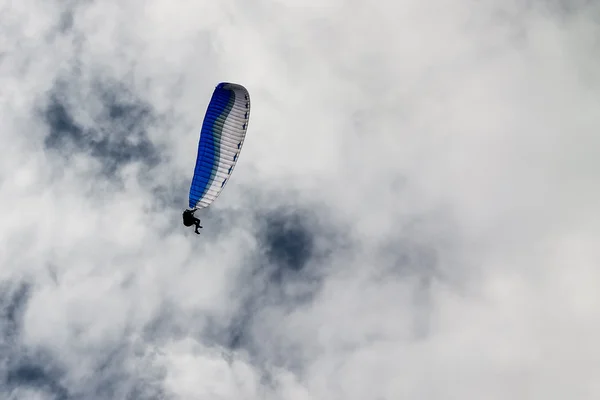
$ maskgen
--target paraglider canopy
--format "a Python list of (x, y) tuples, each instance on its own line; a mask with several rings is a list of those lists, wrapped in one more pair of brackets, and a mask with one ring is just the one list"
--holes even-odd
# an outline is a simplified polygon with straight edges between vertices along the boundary
[(248, 125), (250, 110), (250, 98), (247, 89), (241, 85), (233, 83), (221, 82), (216, 87), (207, 108), (200, 134), (196, 163), (189, 193), (189, 209), (194, 210), (207, 207), (215, 201), (225, 186), (238, 160), (245, 138)]

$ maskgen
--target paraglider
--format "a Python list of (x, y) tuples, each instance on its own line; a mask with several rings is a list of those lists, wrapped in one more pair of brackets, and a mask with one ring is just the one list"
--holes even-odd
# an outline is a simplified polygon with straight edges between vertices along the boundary
[(197, 230), (200, 228), (204, 228), (200, 225), (200, 219), (196, 217), (193, 215), (196, 210), (197, 209), (191, 209), (193, 210), (186, 209), (183, 213), (183, 222), (184, 226), (188, 227), (194, 225), (195, 225), (195, 232), (196, 234), (200, 234), (201, 233)]
[(195, 232), (199, 235), (200, 220), (192, 214), (199, 209), (207, 207), (215, 201), (225, 186), (236, 164), (245, 139), (250, 113), (250, 100), (248, 90), (243, 86), (235, 83), (221, 82), (216, 87), (207, 108), (200, 134), (197, 156), (194, 172), (189, 191), (189, 206), (183, 213), (183, 220), (184, 226), (196, 225)]

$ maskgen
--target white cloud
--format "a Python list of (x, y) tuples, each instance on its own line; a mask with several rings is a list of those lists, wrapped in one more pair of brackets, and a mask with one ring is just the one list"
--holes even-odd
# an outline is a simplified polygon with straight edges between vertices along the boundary
[[(0, 159), (0, 274), (4, 320), (22, 321), (17, 340), (3, 332), (0, 391), (10, 398), (25, 390), (61, 394), (57, 387), (92, 398), (124, 398), (127, 390), (148, 397), (161, 391), (168, 398), (377, 399), (594, 399), (598, 397), (598, 291), (600, 251), (595, 244), (600, 232), (597, 154), (600, 119), (596, 112), (599, 90), (596, 5), (573, 5), (570, 12), (551, 3), (410, 1), (232, 2), (84, 2), (70, 5), (32, 1), (3, 3), (0, 67), (3, 155)], [(181, 225), (202, 117), (214, 86), (219, 80), (246, 84), (253, 99), (248, 137), (232, 180), (214, 206), (202, 214), (205, 230), (199, 238)], [(267, 254), (272, 245), (290, 249), (306, 235), (275, 224), (281, 238), (263, 234), (263, 223), (286, 220), (286, 213), (270, 213), (280, 207), (291, 213), (316, 212), (299, 231), (315, 233), (305, 244), (316, 252), (294, 279), (272, 275), (278, 258)], [(67, 153), (43, 147), (52, 130), (43, 117), (53, 94), (58, 97), (75, 125), (96, 131), (105, 147), (93, 154), (83, 131)], [(151, 106), (151, 118), (134, 120), (135, 144), (121, 139), (131, 120), (104, 118), (105, 94), (121, 89), (114, 97), (141, 112), (140, 102)], [(49, 364), (45, 377), (53, 385), (38, 387), (33, 377), (7, 378), (21, 362)], [(137, 158), (125, 166), (115, 154), (133, 152), (147, 138), (161, 158), (156, 165)], [(31, 283), (24, 315), (17, 315), (11, 290), (22, 281)], [(113, 177), (102, 172), (108, 161), (119, 165)]]

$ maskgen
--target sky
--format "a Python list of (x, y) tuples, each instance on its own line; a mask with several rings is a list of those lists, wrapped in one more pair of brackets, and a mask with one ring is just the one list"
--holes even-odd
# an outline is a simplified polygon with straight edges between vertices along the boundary
[[(335, 400), (596, 399), (600, 397), (600, 282), (600, 194), (599, 183), (600, 113), (600, 3), (592, 1), (419, 0), (255, 0), (188, 1), (146, 0), (0, 0), (0, 142), (0, 398), (10, 400), (151, 400)], [(204, 227), (200, 236), (182, 225), (203, 116), (215, 85), (223, 81), (243, 84), (250, 92), (252, 107), (247, 137), (234, 173), (216, 203), (198, 213)]]

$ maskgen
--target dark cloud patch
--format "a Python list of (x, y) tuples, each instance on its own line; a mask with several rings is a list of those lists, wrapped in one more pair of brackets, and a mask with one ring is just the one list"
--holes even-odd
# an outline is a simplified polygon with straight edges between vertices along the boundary
[(312, 255), (314, 250), (315, 232), (308, 226), (310, 223), (307, 219), (307, 215), (302, 215), (284, 210), (277, 210), (266, 215), (263, 224), (262, 241), (265, 248), (265, 253), (270, 264), (274, 266), (272, 270), (271, 279), (280, 283), (286, 276), (300, 272), (305, 266)]
[(257, 256), (257, 261), (253, 270), (254, 276), (266, 283), (267, 292), (278, 297), (285, 302), (301, 302), (309, 300), (319, 288), (323, 277), (328, 272), (325, 266), (330, 264), (325, 259), (336, 253), (348, 250), (348, 239), (343, 231), (336, 227), (328, 216), (329, 212), (321, 207), (309, 205), (300, 208), (283, 206), (259, 212), (257, 216), (258, 239), (260, 252)]
[(60, 400), (67, 400), (71, 398), (67, 389), (61, 384), (61, 380), (64, 376), (64, 372), (54, 364), (53, 360), (39, 355), (32, 357), (27, 357), (24, 359), (19, 359), (12, 364), (7, 372), (4, 384), (9, 390), (15, 390), (32, 389), (52, 396), (53, 399)]
[(222, 346), (234, 350), (248, 350), (252, 356), (254, 345), (254, 339), (251, 332), (254, 318), (259, 310), (260, 304), (257, 299), (252, 297), (247, 300), (242, 302), (236, 313), (231, 320), (215, 324), (209, 325), (207, 331), (204, 336), (210, 338)]
[(47, 147), (61, 149), (66, 145), (67, 140), (74, 142), (73, 144), (80, 147), (84, 146), (82, 142), (84, 134), (84, 128), (76, 122), (70, 110), (70, 106), (57, 94), (53, 93), (50, 98), (50, 102), (45, 111), (45, 119), (50, 128), (50, 133), (45, 142)]
[[(160, 385), (164, 378), (164, 374), (143, 360), (136, 359), (136, 355), (130, 345), (122, 345), (112, 349), (108, 348), (96, 360), (96, 368), (84, 378), (73, 381), (69, 379), (70, 372), (78, 376), (80, 371), (70, 371), (54, 357), (44, 350), (33, 351), (23, 346), (14, 349), (7, 363), (4, 382), (0, 387), (4, 387), (10, 391), (18, 391), (33, 390), (44, 393), (57, 400), (94, 399), (98, 400), (121, 399), (132, 399), (146, 400), (167, 398)], [(132, 371), (126, 367), (134, 364), (138, 367)]]
[(71, 10), (65, 10), (61, 12), (61, 13), (58, 24), (58, 30), (61, 34), (65, 34), (72, 30), (72, 29), (74, 25), (74, 12)]
[(5, 342), (10, 341), (16, 337), (21, 329), (22, 317), (29, 299), (31, 286), (27, 283), (21, 282), (17, 284), (10, 282), (0, 285), (0, 334), (3, 339), (0, 346), (3, 346)]
[(160, 161), (159, 152), (148, 137), (147, 130), (156, 119), (151, 106), (137, 97), (124, 84), (106, 79), (96, 81), (88, 87), (76, 78), (70, 81), (58, 81), (50, 93), (41, 114), (50, 129), (45, 141), (46, 148), (56, 152), (67, 158), (74, 153), (86, 153), (101, 162), (103, 172), (111, 177), (122, 167), (133, 162), (141, 162), (150, 168)]
[(255, 217), (255, 227), (259, 244), (257, 252), (247, 256), (236, 286), (233, 291), (236, 295), (235, 302), (238, 308), (231, 319), (207, 324), (207, 330), (203, 336), (212, 340), (225, 347), (246, 353), (254, 365), (268, 376), (268, 371), (271, 365), (284, 366), (291, 369), (301, 368), (295, 362), (302, 359), (302, 350), (280, 338), (269, 337), (269, 330), (264, 327), (264, 321), (271, 321), (274, 315), (284, 315), (311, 302), (321, 289), (326, 275), (329, 271), (327, 258), (348, 250), (347, 238), (327, 216), (327, 211), (317, 206), (308, 205), (302, 208), (285, 206), (259, 210)]
[(60, 383), (60, 379), (63, 373), (44, 352), (29, 349), (21, 344), (20, 335), (22, 330), (23, 318), (31, 292), (32, 286), (25, 282), (8, 282), (0, 285), (0, 392), (5, 389), (9, 392), (21, 389), (31, 389), (48, 394), (59, 400), (67, 399), (67, 393)]
[(259, 243), (259, 253), (252, 255), (253, 261), (247, 266), (248, 274), (243, 280), (253, 292), (248, 293), (253, 299), (248, 304), (249, 309), (262, 307), (262, 303), (268, 303), (273, 302), (291, 307), (310, 300), (319, 289), (324, 271), (317, 269), (315, 265), (310, 262), (316, 258), (324, 256), (323, 249), (317, 248), (317, 242), (324, 241), (326, 234), (325, 227), (318, 223), (316, 215), (307, 209), (295, 209), (283, 206), (275, 209), (259, 211), (256, 217), (257, 238)]
[[(126, 337), (115, 343), (107, 343), (104, 348), (88, 349), (80, 355), (81, 364), (92, 362), (92, 369), (86, 378), (75, 381), (70, 380), (71, 374), (79, 376), (81, 371), (71, 371), (69, 365), (56, 354), (43, 346), (33, 348), (22, 341), (23, 318), (32, 289), (31, 283), (8, 283), (0, 284), (0, 398), (10, 398), (10, 394), (37, 393), (56, 400), (95, 399), (99, 400), (120, 399), (134, 399), (145, 400), (166, 398), (160, 386), (164, 378), (162, 371), (151, 365), (143, 351), (126, 341)], [(74, 367), (78, 368), (79, 362)]]
[[(166, 397), (160, 385), (164, 378), (164, 374), (137, 355), (133, 347), (124, 342), (114, 347), (108, 346), (99, 353), (81, 355), (83, 365), (92, 357), (96, 367), (84, 378), (74, 381), (70, 378), (70, 374), (79, 375), (81, 371), (71, 371), (53, 355), (43, 349), (37, 349), (33, 350), (23, 345), (13, 347), (12, 352), (7, 356), (6, 369), (4, 376), (4, 382), (0, 386), (10, 391), (21, 390), (33, 390), (44, 393), (57, 400), (94, 399), (100, 400), (119, 399), (134, 399), (147, 400)], [(127, 366), (136, 366), (132, 370)]]
[(71, 33), (75, 25), (75, 20), (77, 16), (77, 12), (83, 8), (88, 6), (94, 3), (94, 0), (54, 0), (54, 2), (61, 10), (59, 15), (57, 27), (57, 31), (62, 34), (66, 34)]

